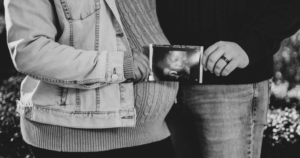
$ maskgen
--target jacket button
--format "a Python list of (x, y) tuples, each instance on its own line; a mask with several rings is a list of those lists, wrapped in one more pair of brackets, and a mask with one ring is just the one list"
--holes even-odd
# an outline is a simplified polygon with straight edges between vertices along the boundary
[(118, 80), (118, 75), (117, 74), (113, 74), (112, 77), (112, 81), (115, 82)]

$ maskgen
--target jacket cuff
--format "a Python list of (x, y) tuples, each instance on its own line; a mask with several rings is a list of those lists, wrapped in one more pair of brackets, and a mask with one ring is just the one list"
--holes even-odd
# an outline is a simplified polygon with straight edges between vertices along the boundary
[(123, 71), (124, 69), (124, 77), (126, 80), (126, 82), (132, 82), (134, 79), (133, 63), (133, 59), (132, 55), (130, 51), (125, 51), (124, 54)]

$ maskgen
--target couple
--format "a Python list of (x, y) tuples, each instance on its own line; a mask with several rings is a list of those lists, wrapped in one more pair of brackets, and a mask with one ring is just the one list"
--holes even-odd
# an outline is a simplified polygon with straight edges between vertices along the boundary
[[(21, 116), (21, 128), (23, 137), (36, 158), (57, 157), (133, 157), (175, 157), (173, 146), (177, 157), (228, 158), (259, 157), (270, 91), (269, 80), (272, 75), (272, 55), (278, 50), (281, 40), (296, 32), (300, 25), (299, 0), (229, 0), (223, 1), (207, 0), (43, 0), (5, 0), (6, 22), (8, 33), (8, 44), (11, 51), (11, 55), (17, 70), (27, 75), (21, 85), (21, 97), (17, 108)], [(168, 44), (169, 40), (171, 44), (190, 45), (201, 45), (205, 47), (203, 62), (205, 68), (204, 85), (180, 85), (177, 104), (172, 107), (175, 101), (179, 85), (175, 82), (144, 82), (149, 73), (148, 60), (142, 47), (151, 44)], [(164, 120), (168, 113), (168, 127)]]

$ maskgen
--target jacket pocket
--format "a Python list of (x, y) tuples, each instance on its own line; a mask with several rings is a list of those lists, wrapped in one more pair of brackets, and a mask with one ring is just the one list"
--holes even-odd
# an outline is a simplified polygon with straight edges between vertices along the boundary
[(50, 109), (54, 109), (58, 107), (60, 107), (64, 108), (65, 105), (62, 105), (62, 100), (63, 102), (62, 95), (64, 90), (68, 90), (67, 89), (63, 89), (60, 87), (56, 85), (41, 81), (40, 82), (36, 88), (36, 89), (32, 95), (32, 102), (33, 104), (38, 106), (47, 107)]
[(70, 20), (83, 20), (87, 18), (98, 11), (101, 7), (100, 2), (100, 0), (60, 0), (63, 10), (67, 19)]

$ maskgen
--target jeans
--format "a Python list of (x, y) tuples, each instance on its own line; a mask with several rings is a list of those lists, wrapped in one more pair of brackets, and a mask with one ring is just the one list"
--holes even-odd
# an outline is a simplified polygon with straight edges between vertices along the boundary
[(270, 87), (270, 81), (267, 80), (259, 83), (236, 85), (187, 85), (181, 86), (178, 97), (179, 103), (172, 108), (167, 118), (167, 122), (170, 129), (175, 150), (178, 158), (190, 158), (194, 157), (203, 158), (260, 158), (263, 133), (266, 123), (266, 118), (269, 101)]

